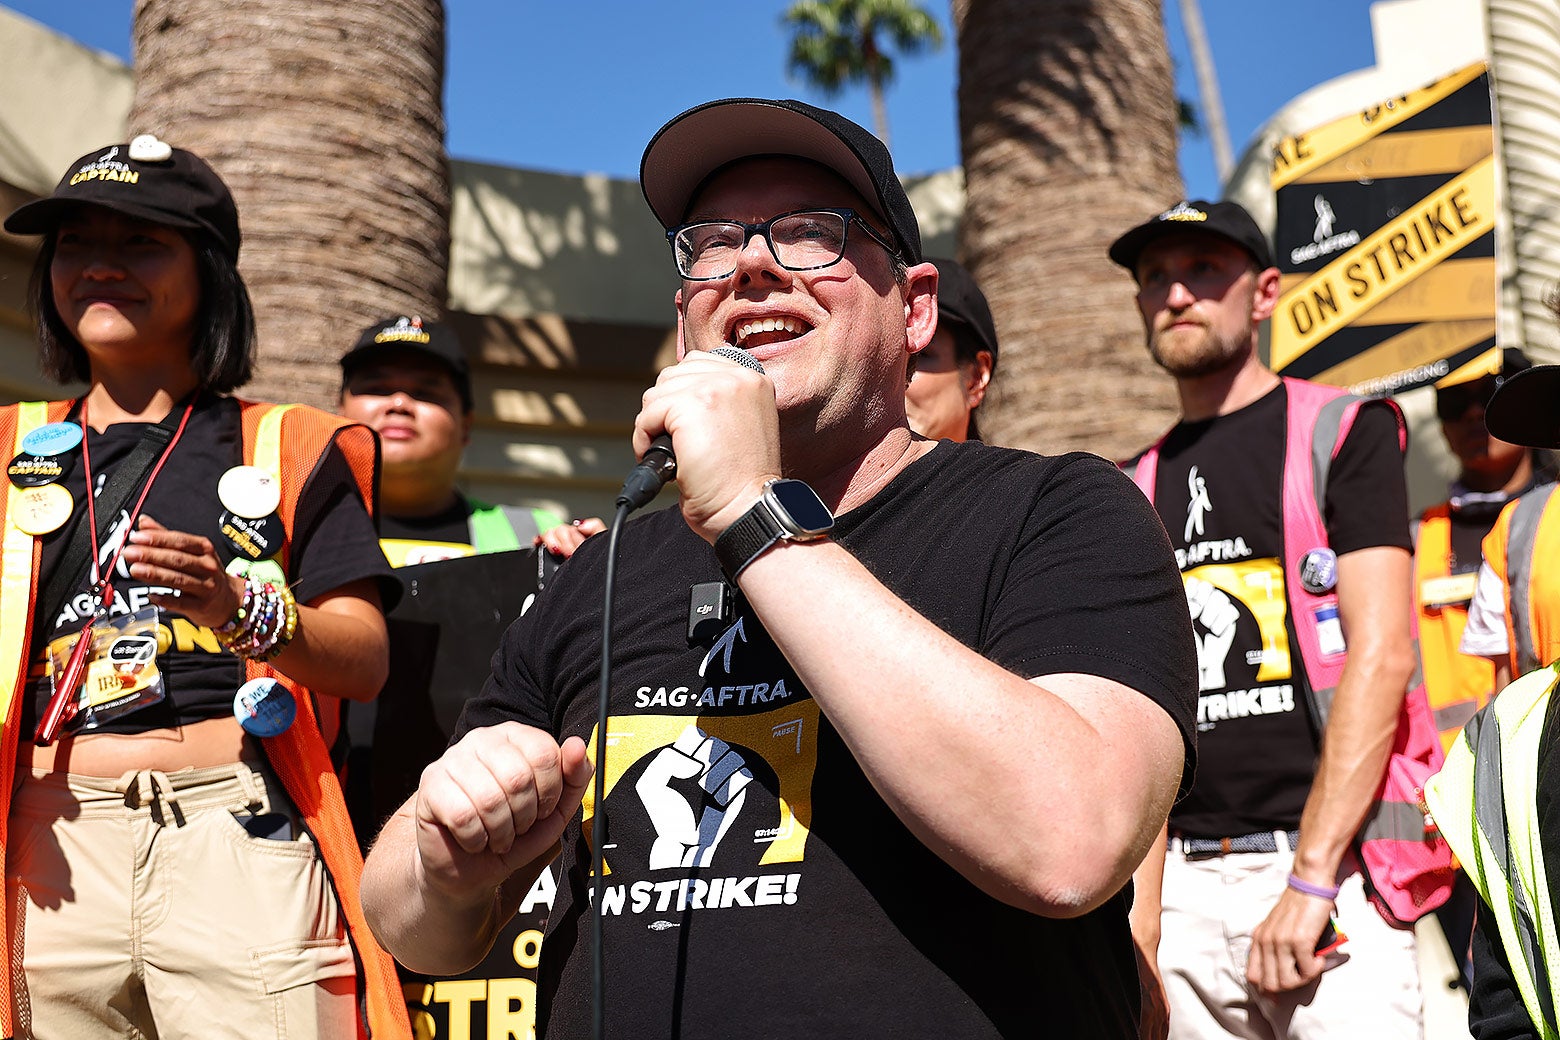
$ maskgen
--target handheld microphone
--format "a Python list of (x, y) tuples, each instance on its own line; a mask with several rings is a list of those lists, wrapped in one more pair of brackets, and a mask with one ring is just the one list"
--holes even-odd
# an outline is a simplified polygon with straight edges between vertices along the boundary
[[(676, 474), (676, 461), (670, 434), (665, 432), (656, 435), (639, 462), (631, 470), (615, 502), (616, 506), (633, 511), (649, 503)], [(727, 344), (710, 352), (715, 355), (731, 360), (761, 374), (764, 370), (760, 362), (744, 351)]]

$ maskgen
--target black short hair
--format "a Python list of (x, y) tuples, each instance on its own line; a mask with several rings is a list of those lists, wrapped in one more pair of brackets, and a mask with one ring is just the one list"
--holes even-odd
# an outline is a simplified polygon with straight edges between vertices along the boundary
[[(245, 384), (251, 378), (256, 350), (256, 326), (251, 300), (235, 262), (210, 234), (205, 231), (179, 229), (194, 249), (200, 294), (191, 346), (191, 363), (202, 389), (225, 394)], [(28, 306), (33, 315), (38, 337), (42, 374), (60, 383), (91, 382), (90, 362), (85, 350), (65, 324), (54, 305), (51, 270), (56, 248), (56, 233), (45, 235), (32, 271), (28, 289)]]

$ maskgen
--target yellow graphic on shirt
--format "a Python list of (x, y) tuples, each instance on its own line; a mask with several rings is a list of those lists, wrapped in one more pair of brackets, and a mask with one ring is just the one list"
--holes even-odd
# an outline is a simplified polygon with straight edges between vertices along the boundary
[(1225, 665), (1232, 650), (1240, 612), (1238, 604), (1245, 607), (1257, 622), (1261, 643), (1260, 648), (1246, 649), (1246, 662), (1258, 664), (1257, 683), (1290, 678), (1292, 666), (1286, 626), (1287, 602), (1284, 571), (1278, 558), (1264, 558), (1206, 565), (1185, 570), (1182, 576), (1196, 637), (1201, 691), (1220, 690), (1226, 688)]
[[(608, 876), (613, 872), (613, 859), (628, 855), (653, 870), (709, 866), (717, 851), (731, 845), (753, 845), (752, 865), (764, 866), (802, 861), (811, 819), (811, 796), (821, 712), (813, 700), (796, 698), (765, 712), (739, 716), (625, 715), (609, 719), (605, 787), (608, 799), (628, 772), (635, 772), (634, 791), (625, 799), (642, 811), (652, 834), (648, 848), (623, 849), (624, 838), (614, 829), (604, 857)], [(777, 783), (778, 805), (760, 809), (760, 796), (769, 794), (755, 780), (758, 771), (773, 775)], [(586, 791), (582, 810), (585, 839), (593, 842), (594, 786)], [(588, 744), (594, 754), (595, 733)]]
[(395, 568), (475, 555), (475, 548), (471, 544), (415, 539), (380, 538), (380, 546), (388, 562)]

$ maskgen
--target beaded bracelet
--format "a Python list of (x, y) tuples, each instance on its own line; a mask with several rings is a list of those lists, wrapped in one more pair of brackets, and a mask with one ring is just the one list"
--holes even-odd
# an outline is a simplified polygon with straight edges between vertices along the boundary
[(272, 643), (261, 655), (257, 655), (260, 659), (268, 661), (278, 656), (291, 641), (297, 631), (298, 613), (296, 601), (287, 585), (281, 584), (276, 590), (282, 602), (281, 623)]
[(212, 629), (213, 633), (225, 647), (227, 640), (237, 635), (246, 618), (253, 607), (255, 595), (255, 585), (252, 581), (246, 580), (242, 599), (232, 618), (222, 625)]
[(1287, 881), (1288, 887), (1304, 894), (1325, 900), (1336, 900), (1341, 889), (1337, 886), (1326, 886), (1313, 883), (1299, 877), (1293, 873), (1289, 873)]
[(282, 652), (296, 633), (298, 618), (296, 601), (287, 585), (257, 579), (251, 576), (246, 578), (244, 595), (233, 617), (227, 622), (212, 630), (220, 645), (237, 656), (253, 660), (271, 660)]

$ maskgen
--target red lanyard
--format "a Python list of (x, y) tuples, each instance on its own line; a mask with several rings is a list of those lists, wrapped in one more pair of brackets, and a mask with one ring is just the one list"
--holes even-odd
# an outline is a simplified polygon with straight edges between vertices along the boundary
[(97, 602), (76, 641), (66, 667), (55, 682), (53, 692), (35, 733), (34, 742), (39, 746), (49, 746), (57, 737), (60, 729), (75, 711), (76, 694), (81, 686), (94, 637), (94, 626), (108, 613), (113, 601), (112, 576), (151, 487), (184, 431), (193, 409), (193, 396), (174, 434), (156, 462), (129, 514), (120, 543), (105, 567), (99, 569), (99, 542), (89, 447), (90, 429), (87, 423), (86, 404), (83, 398), (80, 415), (83, 431), (82, 445), (92, 566), (98, 575), (90, 590)]
[(112, 576), (150, 489), (180, 438), (189, 420), (195, 401), (193, 395), (178, 426), (153, 468), (129, 514), (120, 543), (106, 567), (99, 570), (99, 539), (95, 513), (95, 499), (89, 449), (90, 429), (88, 425), (86, 400), (82, 401), (80, 420), (83, 426), (82, 452), (84, 468), (92, 566), (99, 574), (91, 589), (100, 601), (94, 619), (103, 617), (112, 603)]

